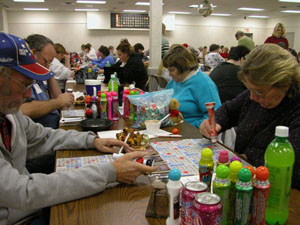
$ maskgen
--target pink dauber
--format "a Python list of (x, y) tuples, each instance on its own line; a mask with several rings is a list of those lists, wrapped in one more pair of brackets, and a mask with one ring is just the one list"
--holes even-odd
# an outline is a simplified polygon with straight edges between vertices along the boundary
[(205, 104), (208, 111), (208, 114), (209, 118), (208, 118), (211, 129), (210, 132), (210, 137), (211, 141), (213, 144), (217, 143), (217, 133), (215, 129), (215, 113), (214, 109), (215, 105), (215, 102), (209, 102)]

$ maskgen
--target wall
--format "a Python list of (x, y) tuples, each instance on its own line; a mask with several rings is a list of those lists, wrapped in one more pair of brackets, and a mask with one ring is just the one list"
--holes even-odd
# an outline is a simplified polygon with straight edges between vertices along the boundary
[[(97, 49), (101, 44), (117, 46), (122, 38), (128, 38), (131, 44), (139, 42), (143, 43), (146, 49), (149, 48), (149, 30), (87, 30), (87, 17), (85, 12), (41, 12), (7, 11), (8, 23), (8, 32), (23, 37), (33, 33), (38, 33), (46, 35), (54, 41), (62, 43), (65, 47), (71, 51), (79, 51), (81, 44), (89, 42)], [(262, 44), (267, 37), (271, 35), (273, 27), (278, 21), (282, 21), (287, 27), (287, 32), (295, 32), (295, 40), (294, 47), (298, 52), (300, 49), (300, 43), (297, 43), (300, 37), (300, 16), (289, 16), (281, 18), (265, 20), (266, 19), (252, 19), (248, 18), (245, 20), (240, 18), (226, 17), (215, 17), (211, 16), (206, 18), (195, 15), (175, 15), (175, 31), (167, 31), (166, 36), (170, 43), (187, 43), (195, 47), (204, 46), (208, 46), (213, 43), (228, 46), (228, 47), (236, 45), (235, 34), (238, 29), (246, 32), (253, 33), (253, 38), (256, 44)]]

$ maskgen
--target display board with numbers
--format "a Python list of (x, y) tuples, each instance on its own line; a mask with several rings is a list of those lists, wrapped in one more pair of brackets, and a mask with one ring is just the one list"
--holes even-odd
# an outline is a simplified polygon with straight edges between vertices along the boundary
[(148, 14), (127, 13), (111, 13), (111, 28), (133, 28), (148, 29), (149, 27), (149, 18)]

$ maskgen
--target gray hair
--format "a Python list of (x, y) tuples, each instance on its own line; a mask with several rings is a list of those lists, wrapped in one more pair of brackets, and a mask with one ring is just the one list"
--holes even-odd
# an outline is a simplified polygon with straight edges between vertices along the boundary
[(35, 50), (38, 51), (42, 51), (43, 48), (48, 44), (54, 45), (54, 43), (48, 38), (42, 35), (38, 34), (31, 34), (33, 35), (29, 35), (25, 40), (29, 45), (30, 48)]

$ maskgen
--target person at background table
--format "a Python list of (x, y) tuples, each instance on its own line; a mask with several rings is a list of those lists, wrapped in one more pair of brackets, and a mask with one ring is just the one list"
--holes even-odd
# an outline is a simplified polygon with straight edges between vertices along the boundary
[(135, 53), (139, 54), (141, 56), (142, 60), (144, 63), (145, 65), (145, 63), (149, 64), (149, 60), (148, 55), (147, 57), (144, 51), (144, 47), (141, 43), (137, 43), (132, 47), (134, 47)]
[(88, 44), (84, 45), (84, 59), (85, 57), (87, 61), (95, 59), (97, 59), (97, 55), (95, 50), (90, 43), (86, 43)]
[[(28, 116), (36, 122), (40, 123), (45, 127), (50, 127), (54, 129), (57, 129), (59, 125), (60, 114), (58, 110), (59, 109), (73, 105), (74, 101), (74, 95), (71, 93), (66, 93), (62, 94), (60, 89), (54, 77), (50, 77), (45, 84), (41, 81), (37, 80), (33, 85), (31, 89), (32, 95), (26, 99), (26, 101), (21, 105), (21, 110), (24, 115)], [(52, 62), (56, 55), (56, 53), (53, 42), (48, 38), (42, 35), (34, 34), (27, 37), (26, 40), (34, 55), (39, 64), (47, 68), (49, 68)]]
[(116, 63), (117, 58), (116, 54), (114, 50), (114, 47), (113, 46), (109, 46), (108, 48), (110, 52), (110, 54), (113, 58)]
[[(256, 167), (264, 165), (264, 153), (269, 143), (274, 139), (275, 127), (280, 125), (289, 127), (289, 139), (295, 151), (295, 160), (292, 183), (292, 186), (300, 191), (300, 90), (300, 69), (292, 55), (289, 52), (274, 44), (265, 44), (255, 48), (247, 56), (245, 61), (241, 67), (241, 71), (238, 76), (248, 89), (237, 97), (231, 101), (226, 102), (217, 110), (215, 115), (216, 121), (216, 132), (222, 132), (232, 127), (237, 127), (236, 132), (236, 136), (235, 151), (244, 156)], [(209, 137), (209, 125), (207, 120), (204, 120), (200, 127), (200, 131), (204, 136)]]
[(210, 74), (210, 78), (213, 80), (217, 87), (222, 104), (227, 101), (235, 98), (239, 94), (246, 90), (245, 85), (239, 80), (237, 75), (240, 70), (240, 67), (245, 60), (245, 56), (249, 53), (249, 49), (243, 46), (232, 47), (229, 53), (228, 60), (218, 65)]
[(114, 64), (115, 63), (113, 58), (110, 54), (109, 49), (105, 46), (101, 45), (98, 50), (100, 55), (100, 58), (98, 59), (91, 60), (94, 65), (97, 65), (98, 68), (100, 68), (98, 72), (100, 74), (101, 74), (105, 71), (103, 69), (109, 62), (110, 66)]
[(216, 44), (211, 44), (213, 45), (210, 45), (209, 53), (205, 56), (205, 65), (211, 67), (209, 68), (213, 69), (221, 63), (225, 61), (223, 57), (219, 54), (219, 50), (220, 46)]
[(161, 53), (161, 57), (163, 58), (165, 54), (166, 54), (169, 49), (169, 42), (166, 38), (165, 36), (166, 34), (166, 26), (163, 22), (162, 24), (162, 42)]
[(208, 118), (208, 113), (206, 108), (205, 103), (210, 102), (215, 102), (216, 104), (215, 109), (217, 109), (221, 104), (217, 88), (211, 78), (202, 72), (198, 68), (198, 64), (196, 56), (188, 49), (180, 45), (173, 45), (164, 57), (163, 60), (163, 66), (169, 70), (169, 74), (173, 79), (167, 84), (166, 89), (173, 89), (174, 93), (173, 97), (179, 101), (180, 105), (179, 110), (183, 115), (185, 121), (198, 128), (204, 119)]
[(281, 42), (285, 44), (285, 49), (289, 49), (289, 44), (287, 39), (286, 38), (285, 27), (283, 23), (277, 23), (271, 36), (266, 39), (264, 43), (270, 43), (277, 44)]
[(49, 220), (44, 223), (38, 218), (32, 218), (30, 223), (26, 219), (37, 213), (43, 208), (96, 194), (104, 190), (109, 183), (116, 182), (131, 183), (141, 174), (154, 172), (158, 167), (148, 167), (132, 160), (144, 156), (142, 152), (129, 153), (107, 164), (92, 165), (72, 170), (55, 172), (49, 175), (38, 173), (30, 174), (25, 166), (26, 159), (38, 155), (42, 155), (62, 149), (95, 149), (107, 153), (117, 152), (110, 146), (123, 146), (126, 152), (133, 150), (127, 144), (115, 139), (101, 139), (91, 132), (79, 132), (72, 130), (50, 129), (32, 121), (29, 117), (23, 115), (19, 110), (23, 100), (31, 96), (31, 87), (35, 80), (46, 80), (54, 75), (46, 68), (37, 63), (28, 46), (24, 40), (18, 37), (0, 32), (0, 58), (9, 58), (11, 61), (0, 61), (0, 158), (0, 175), (1, 179), (0, 186), (1, 193), (0, 198), (0, 218), (1, 224), (48, 224)]
[(223, 47), (222, 53), (221, 51), (220, 54), (224, 59), (227, 59), (229, 54), (229, 50), (228, 47)]
[(236, 39), (237, 41), (238, 39), (238, 46), (242, 46), (246, 47), (251, 51), (253, 49), (254, 49), (255, 44), (253, 40), (247, 36), (245, 34), (243, 31), (237, 31), (235, 35)]
[[(56, 55), (53, 60), (49, 68), (51, 71), (55, 73), (54, 77), (58, 84), (63, 94), (65, 91), (66, 80), (71, 77), (74, 77), (74, 73), (75, 72), (71, 71), (70, 60), (70, 55), (66, 50), (63, 45), (59, 44), (60, 43), (55, 43), (54, 46), (56, 53)], [(61, 62), (64, 58), (64, 64), (61, 63)]]
[(122, 39), (120, 43), (117, 47), (117, 52), (120, 59), (115, 65), (115, 66), (119, 66), (124, 68), (123, 73), (121, 78), (120, 76), (120, 82), (124, 83), (128, 83), (130, 84), (134, 82), (135, 82), (135, 87), (145, 90), (145, 86), (148, 79), (147, 73), (143, 62), (141, 56), (134, 52), (134, 49), (128, 41), (127, 39)]

